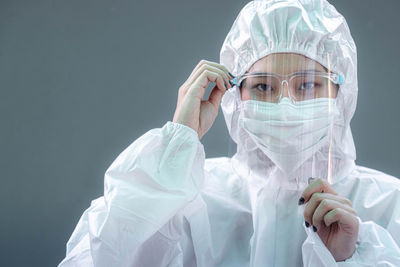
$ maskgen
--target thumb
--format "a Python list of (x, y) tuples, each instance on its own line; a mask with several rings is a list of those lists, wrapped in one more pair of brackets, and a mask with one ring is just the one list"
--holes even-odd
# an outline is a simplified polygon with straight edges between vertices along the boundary
[(217, 109), (218, 111), (220, 103), (224, 94), (225, 94), (226, 90), (222, 90), (217, 86), (215, 86), (211, 92), (208, 100), (214, 107), (216, 111)]

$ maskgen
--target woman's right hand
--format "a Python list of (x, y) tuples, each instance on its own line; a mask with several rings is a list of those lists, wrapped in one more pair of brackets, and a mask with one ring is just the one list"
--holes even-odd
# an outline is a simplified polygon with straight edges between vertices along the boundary
[[(198, 133), (199, 140), (210, 129), (218, 113), (219, 106), (222, 98), (227, 89), (231, 88), (230, 81), (233, 78), (225, 67), (217, 63), (204, 60), (201, 60), (186, 81), (179, 89), (176, 111), (174, 115), (173, 122), (179, 123), (190, 127)], [(211, 92), (208, 100), (202, 100), (207, 87), (210, 82), (216, 83), (216, 85)]]

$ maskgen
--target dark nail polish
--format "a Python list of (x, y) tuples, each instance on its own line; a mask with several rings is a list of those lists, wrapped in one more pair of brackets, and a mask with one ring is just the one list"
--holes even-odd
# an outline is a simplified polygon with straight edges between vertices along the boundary
[(309, 177), (308, 180), (308, 184), (312, 183), (315, 179), (316, 178)]
[(228, 73), (233, 79), (234, 77), (229, 71)]
[(231, 86), (232, 88), (233, 86), (233, 84), (230, 80), (229, 83)]
[(305, 226), (308, 228), (310, 225), (306, 220), (305, 222)]
[(313, 227), (313, 231), (316, 232), (317, 232), (317, 229), (314, 225)]
[(298, 205), (300, 205), (304, 204), (305, 200), (303, 197), (301, 197), (298, 202)]

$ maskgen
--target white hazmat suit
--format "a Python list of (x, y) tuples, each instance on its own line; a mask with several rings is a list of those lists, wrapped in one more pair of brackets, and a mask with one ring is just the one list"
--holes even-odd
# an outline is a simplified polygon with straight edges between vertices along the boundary
[(304, 161), (297, 172), (289, 175), (279, 169), (240, 126), (239, 119), (241, 111), (238, 104), (237, 88), (233, 87), (225, 93), (221, 104), (230, 134), (237, 145), (237, 152), (231, 159), (226, 157), (206, 159), (203, 147), (196, 132), (187, 126), (171, 122), (166, 123), (162, 128), (151, 130), (139, 138), (118, 156), (106, 172), (104, 196), (92, 201), (91, 206), (84, 212), (67, 244), (67, 254), (59, 266), (201, 266), (364, 266), (400, 266), (400, 180), (381, 172), (355, 165), (355, 148), (349, 124), (356, 107), (357, 88), (356, 48), (344, 18), (326, 0), (272, 0), (251, 2), (243, 8), (228, 34), (221, 50), (221, 64), (225, 66), (236, 76), (245, 73), (254, 62), (272, 53), (290, 52), (304, 55), (344, 76), (337, 102), (341, 120), (333, 129), (331, 159), (333, 163), (329, 182), (338, 194), (351, 200), (359, 218), (360, 225), (356, 250), (352, 257), (342, 262), (336, 262), (317, 234), (304, 226), (303, 208), (297, 202), (310, 177), (328, 178), (326, 147), (322, 147), (311, 159)]

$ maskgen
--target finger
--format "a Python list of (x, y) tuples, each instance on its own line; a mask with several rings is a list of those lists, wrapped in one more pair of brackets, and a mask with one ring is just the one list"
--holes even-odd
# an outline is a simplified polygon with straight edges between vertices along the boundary
[(356, 214), (354, 210), (350, 207), (337, 201), (328, 199), (323, 199), (318, 206), (312, 216), (312, 220), (311, 220), (313, 227), (314, 231), (316, 231), (316, 229), (320, 229), (320, 228), (324, 222), (324, 216), (331, 211), (339, 208), (346, 211), (350, 214), (356, 215), (354, 214)]
[(217, 111), (218, 111), (220, 103), (224, 94), (227, 91), (221, 91), (216, 85), (211, 92), (208, 100), (214, 107)]
[(314, 193), (329, 193), (335, 195), (337, 195), (336, 191), (328, 184), (328, 182), (322, 179), (317, 179), (307, 186), (307, 187), (303, 192), (298, 202), (299, 205), (303, 204), (308, 202), (311, 197)]
[(193, 76), (201, 66), (206, 64), (207, 61), (203, 59), (199, 61), (199, 62), (193, 70), (189, 77), (189, 78)]
[(199, 61), (199, 62), (192, 71), (185, 83), (185, 84), (189, 83), (189, 81), (193, 80), (193, 77), (200, 67), (208, 63), (206, 63), (207, 61), (203, 59)]
[(316, 178), (310, 177), (308, 179), (308, 184), (311, 184), (314, 180), (315, 182)]
[[(182, 94), (185, 95), (190, 89), (196, 81), (197, 80), (206, 72), (211, 72), (216, 73), (221, 76), (222, 80), (223, 78), (223, 83), (226, 89), (230, 88), (230, 84), (226, 74), (220, 70), (216, 68), (206, 65), (202, 65), (195, 74), (189, 79), (188, 80), (183, 88)], [(208, 82), (207, 82), (204, 87), (205, 89), (208, 85)]]
[(336, 208), (324, 215), (324, 221), (325, 225), (329, 227), (331, 225), (336, 222), (342, 225), (345, 229), (349, 229), (356, 230), (358, 229), (359, 222), (356, 215), (350, 213), (346, 210), (340, 208)]
[(227, 73), (220, 69), (214, 66), (207, 64), (203, 65), (202, 65), (192, 77), (189, 83), (192, 82), (198, 78), (205, 70), (209, 70), (214, 72), (217, 73), (223, 77), (228, 87), (229, 85), (229, 77)]
[[(326, 200), (330, 200), (335, 201), (350, 208), (352, 207), (351, 201), (343, 197), (326, 193), (314, 193), (310, 199), (307, 203), (304, 209), (304, 218), (306, 222), (310, 225), (312, 222), (312, 218), (314, 213), (318, 206), (320, 206), (323, 201)], [(327, 203), (322, 203), (325, 204)]]
[[(202, 60), (202, 65), (209, 65), (219, 69), (223, 71), (228, 74), (230, 74), (227, 68), (224, 66), (215, 62), (204, 60)], [(232, 76), (230, 75), (231, 78), (230, 79), (234, 78), (233, 74)]]
[(200, 98), (200, 100), (202, 100), (205, 92), (205, 90), (209, 82), (214, 82), (216, 83), (216, 87), (223, 92), (227, 91), (226, 90), (226, 89), (223, 78), (217, 73), (207, 70), (205, 70), (190, 87), (187, 94), (191, 94), (196, 97)]
[[(192, 83), (206, 70), (210, 70), (219, 74), (224, 77), (227, 87), (232, 87), (228, 85), (230, 85), (230, 81), (229, 80), (231, 79), (225, 67), (216, 63), (207, 61), (203, 61), (202, 60), (189, 77), (185, 83), (187, 85), (191, 84)], [(223, 69), (220, 68), (223, 67)]]

